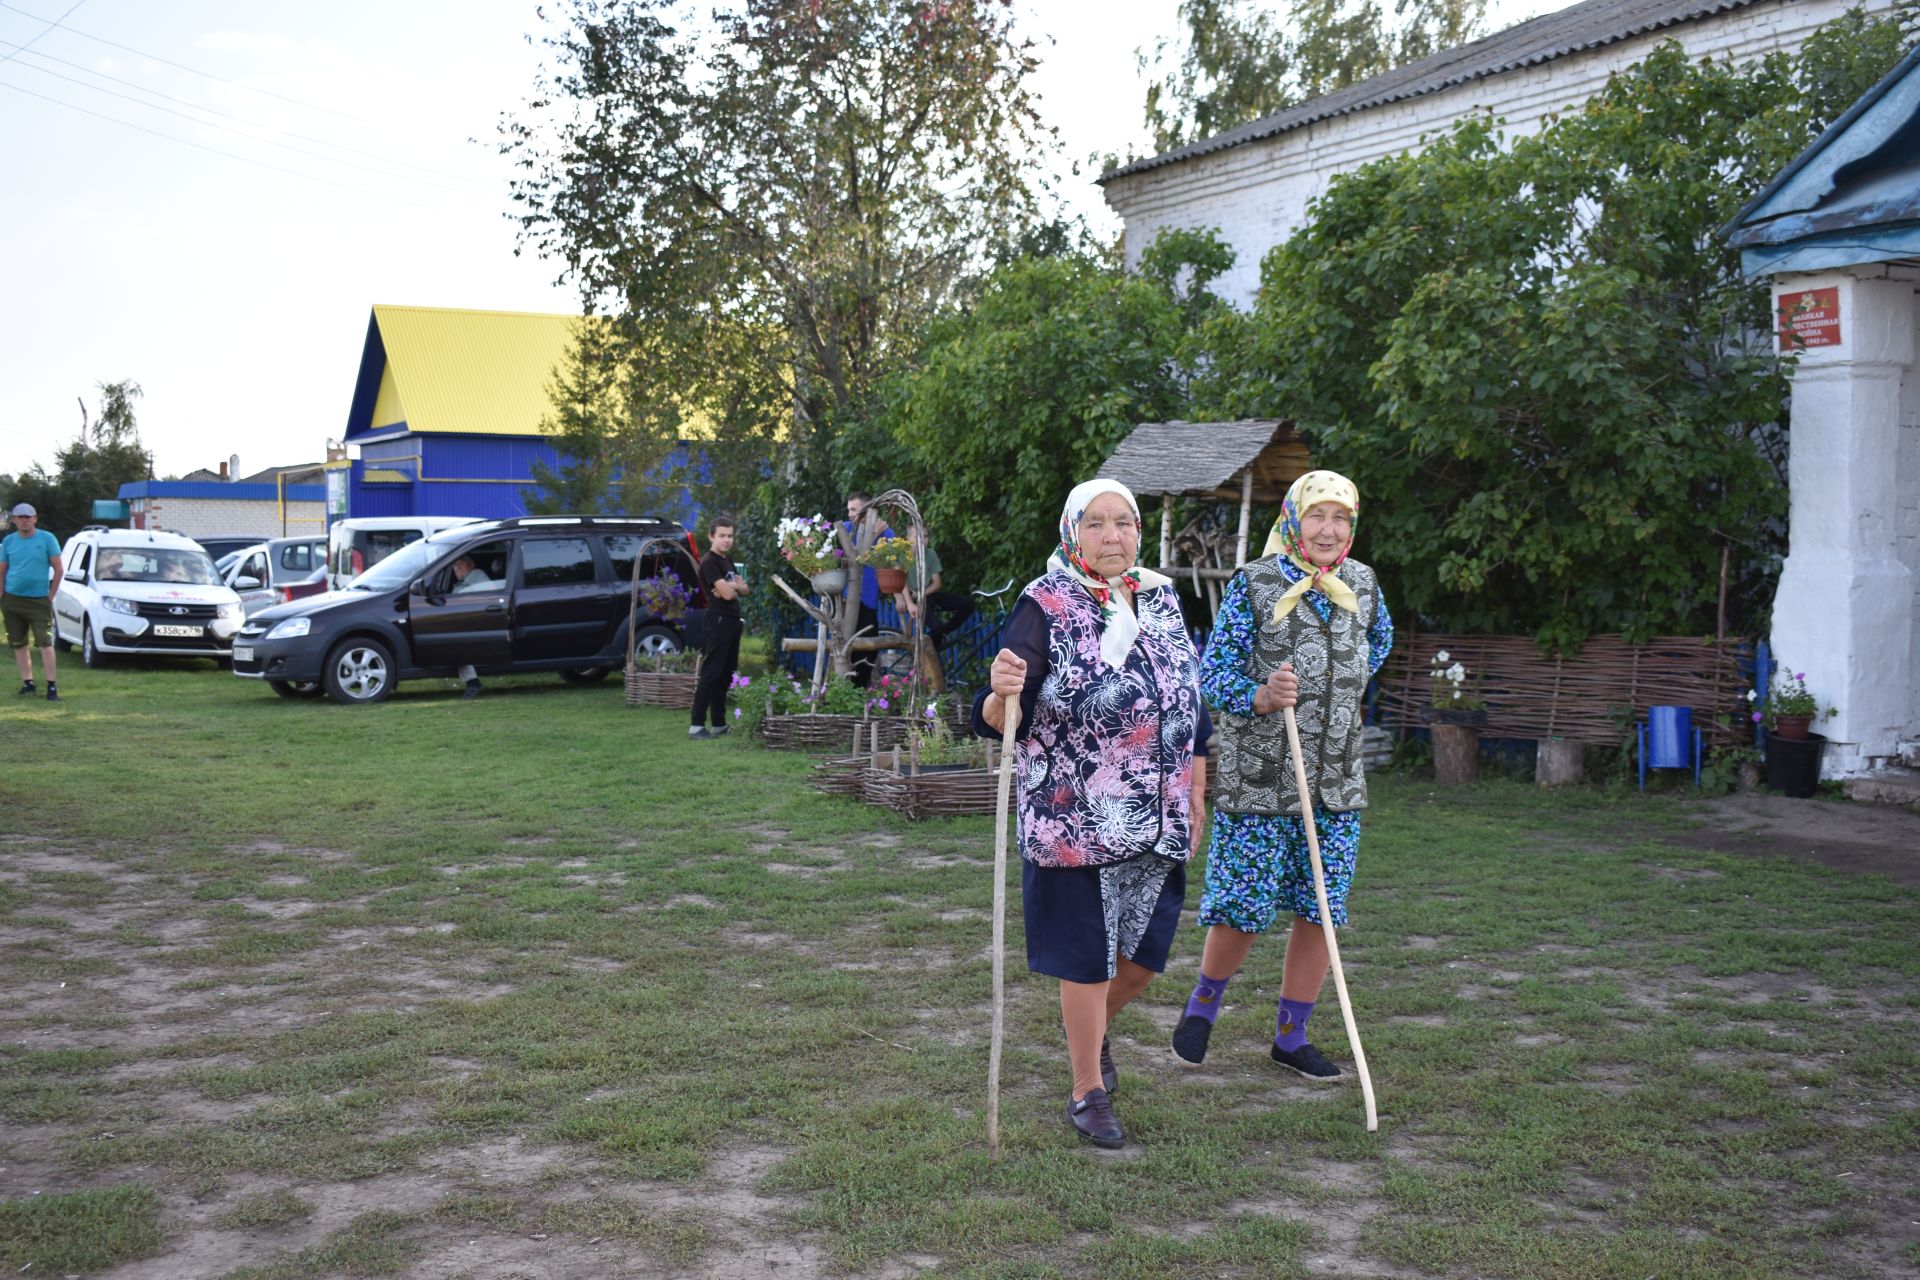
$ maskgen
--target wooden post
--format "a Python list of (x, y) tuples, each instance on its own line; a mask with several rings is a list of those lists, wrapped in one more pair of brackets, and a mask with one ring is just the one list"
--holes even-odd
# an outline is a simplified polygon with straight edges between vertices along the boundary
[(1253, 468), (1250, 462), (1242, 479), (1242, 491), (1237, 540), (1235, 569), (1247, 563), (1253, 480)]
[(1436, 781), (1443, 785), (1460, 785), (1474, 782), (1477, 778), (1478, 752), (1478, 730), (1472, 726), (1435, 723), (1431, 727)]
[(1726, 609), (1730, 548), (1730, 544), (1724, 542), (1720, 566), (1716, 641), (1724, 641), (1726, 630)]
[(1160, 555), (1159, 564), (1163, 570), (1172, 566), (1172, 547), (1174, 512), (1174, 498), (1172, 494), (1163, 495), (1162, 526), (1160, 538)]
[(1536, 785), (1549, 788), (1577, 783), (1583, 780), (1584, 743), (1563, 738), (1541, 738), (1537, 744)]

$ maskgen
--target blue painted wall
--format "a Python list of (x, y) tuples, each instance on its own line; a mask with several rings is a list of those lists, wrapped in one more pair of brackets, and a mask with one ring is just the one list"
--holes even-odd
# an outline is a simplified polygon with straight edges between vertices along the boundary
[[(535, 462), (556, 471), (562, 462), (559, 453), (542, 437), (435, 435), (406, 435), (362, 446), (361, 458), (352, 463), (348, 514), (353, 517), (376, 516), (438, 515), (505, 518), (527, 514), (526, 503), (540, 492), (533, 480)], [(678, 520), (692, 528), (702, 512), (697, 493), (710, 474), (704, 457), (696, 452), (688, 488), (643, 514)], [(688, 459), (688, 446), (681, 446), (662, 468), (663, 473), (674, 473)], [(368, 470), (404, 473), (406, 482), (368, 482)]]

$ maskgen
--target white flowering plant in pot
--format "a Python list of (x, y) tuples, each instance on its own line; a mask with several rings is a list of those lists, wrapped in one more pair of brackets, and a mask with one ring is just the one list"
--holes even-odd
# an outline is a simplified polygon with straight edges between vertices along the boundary
[(1479, 678), (1443, 648), (1434, 654), (1429, 671), (1429, 704), (1425, 718), (1434, 723), (1481, 724), (1486, 721), (1487, 703), (1479, 693)]
[(809, 578), (826, 571), (846, 568), (845, 553), (839, 545), (833, 522), (822, 515), (783, 517), (776, 526), (776, 534), (781, 555), (802, 575)]

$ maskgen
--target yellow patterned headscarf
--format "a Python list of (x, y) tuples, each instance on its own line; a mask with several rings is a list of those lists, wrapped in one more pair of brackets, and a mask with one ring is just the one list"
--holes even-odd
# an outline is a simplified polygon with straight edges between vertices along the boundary
[(1352, 529), (1358, 531), (1358, 488), (1344, 476), (1328, 470), (1313, 470), (1299, 477), (1289, 489), (1280, 513), (1261, 555), (1281, 554), (1307, 576), (1289, 588), (1275, 605), (1271, 621), (1278, 624), (1308, 591), (1318, 588), (1335, 605), (1357, 613), (1359, 605), (1355, 593), (1335, 572), (1351, 551), (1352, 535), (1331, 566), (1315, 566), (1306, 554), (1301, 534), (1301, 516), (1318, 503), (1335, 502), (1347, 508), (1352, 517)]

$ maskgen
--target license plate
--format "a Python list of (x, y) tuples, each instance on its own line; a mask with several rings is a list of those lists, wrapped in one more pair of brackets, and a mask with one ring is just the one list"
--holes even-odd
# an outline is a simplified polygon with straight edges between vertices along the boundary
[(155, 625), (154, 632), (157, 636), (172, 637), (200, 637), (203, 633), (203, 628), (199, 626), (169, 625)]
[(232, 651), (232, 658), (236, 661), (251, 661), (255, 655), (252, 647), (235, 645)]

